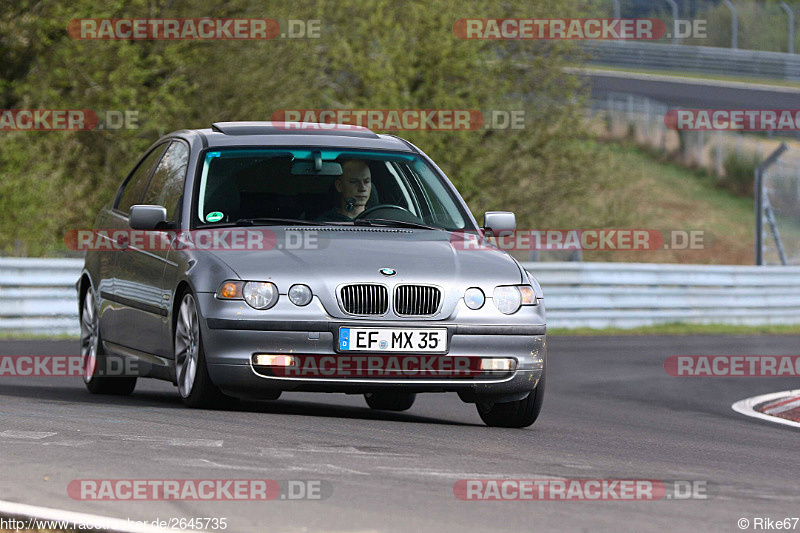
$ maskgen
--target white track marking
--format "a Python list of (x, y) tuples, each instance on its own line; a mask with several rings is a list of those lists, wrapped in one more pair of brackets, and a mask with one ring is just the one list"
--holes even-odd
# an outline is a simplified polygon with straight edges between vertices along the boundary
[(737, 412), (752, 417), (757, 418), (784, 425), (800, 428), (800, 423), (762, 413), (755, 410), (754, 406), (781, 398), (800, 394), (800, 389), (796, 390), (786, 391), (781, 392), (766, 394), (745, 399), (737, 402), (732, 405), (732, 409)]
[(483, 479), (487, 478), (500, 479), (548, 479), (559, 480), (564, 478), (546, 474), (518, 473), (512, 473), (494, 474), (482, 472), (465, 472), (439, 471), (425, 468), (405, 467), (379, 466), (375, 468), (392, 474), (401, 475), (426, 476), (433, 477), (463, 479)]
[(223, 447), (224, 440), (197, 439), (191, 438), (150, 437), (152, 436), (137, 436), (118, 436), (122, 441), (134, 441), (147, 443), (157, 445), (187, 447)]
[(56, 432), (39, 432), (33, 431), (11, 430), (6, 430), (1, 432), (0, 433), (0, 437), (7, 438), (32, 439), (37, 440), (56, 435)]
[(124, 519), (114, 518), (36, 506), (0, 500), (0, 515), (10, 518), (17, 518), (18, 520), (33, 519), (48, 521), (70, 522), (72, 525), (79, 524), (89, 525), (95, 529), (104, 529), (124, 533), (149, 533), (176, 532), (172, 530), (137, 524)]
[[(353, 446), (321, 446), (302, 445), (293, 447), (296, 453), (317, 453), (340, 454), (363, 456), (386, 457), (419, 457), (418, 454), (399, 453), (379, 450), (373, 451), (369, 450), (365, 451)], [(263, 448), (261, 454), (265, 456), (270, 456), (274, 454), (277, 457), (285, 452), (285, 448)]]

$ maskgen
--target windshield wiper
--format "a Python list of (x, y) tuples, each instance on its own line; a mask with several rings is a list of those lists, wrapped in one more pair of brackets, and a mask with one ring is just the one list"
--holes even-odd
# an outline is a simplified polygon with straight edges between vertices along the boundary
[(263, 217), (261, 218), (246, 218), (237, 220), (234, 224), (238, 226), (269, 225), (282, 225), (286, 224), (297, 225), (301, 225), (320, 226), (325, 224), (321, 222), (300, 219), (272, 217)]
[(435, 230), (439, 231), (443, 228), (436, 227), (414, 222), (389, 219), (372, 218), (370, 219), (357, 219), (352, 222), (355, 225), (389, 227), (404, 227), (422, 229)]

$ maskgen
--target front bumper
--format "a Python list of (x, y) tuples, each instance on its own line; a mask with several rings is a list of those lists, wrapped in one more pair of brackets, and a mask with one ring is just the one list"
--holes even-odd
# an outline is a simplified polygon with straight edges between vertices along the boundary
[[(448, 321), (413, 321), (345, 320), (328, 317), (324, 320), (302, 317), (295, 320), (267, 320), (260, 318), (235, 318), (226, 313), (203, 317), (200, 321), (207, 365), (212, 381), (225, 392), (237, 396), (270, 396), (276, 391), (298, 391), (360, 393), (386, 388), (400, 388), (408, 392), (458, 392), (466, 402), (484, 398), (510, 398), (528, 393), (535, 388), (546, 367), (545, 325), (494, 325), (455, 323)], [(309, 356), (337, 356), (338, 332), (341, 326), (368, 326), (373, 327), (400, 327), (447, 328), (449, 350), (444, 357), (455, 356), (466, 358), (507, 357), (516, 360), (516, 369), (510, 372), (466, 378), (414, 377), (395, 378), (377, 377), (282, 377), (264, 374), (261, 368), (257, 371), (252, 364), (252, 355), (258, 353)], [(200, 310), (218, 309), (218, 302), (209, 301), (206, 307), (201, 300)]]

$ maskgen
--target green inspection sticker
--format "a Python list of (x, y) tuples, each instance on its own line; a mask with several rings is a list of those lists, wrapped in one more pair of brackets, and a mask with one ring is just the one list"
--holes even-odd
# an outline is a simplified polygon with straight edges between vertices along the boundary
[(221, 212), (216, 211), (210, 213), (206, 215), (206, 221), (209, 222), (216, 222), (223, 219), (224, 217), (223, 213)]

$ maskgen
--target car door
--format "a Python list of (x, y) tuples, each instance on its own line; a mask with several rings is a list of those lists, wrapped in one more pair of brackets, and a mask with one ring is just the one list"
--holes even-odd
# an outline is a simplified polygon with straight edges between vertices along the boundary
[[(125, 330), (120, 344), (145, 352), (165, 357), (172, 357), (170, 328), (168, 322), (168, 313), (171, 303), (171, 286), (165, 285), (165, 279), (175, 279), (177, 264), (170, 262), (167, 257), (174, 233), (165, 230), (148, 232), (141, 243), (132, 241), (130, 246), (119, 255), (115, 288), (117, 299), (127, 307), (130, 327)], [(148, 205), (160, 205), (166, 208), (168, 228), (177, 228), (189, 155), (188, 144), (175, 139), (166, 150), (148, 183), (140, 203)]]
[[(99, 222), (102, 227), (97, 228), (104, 230), (111, 236), (115, 230), (129, 230), (128, 217), (130, 207), (141, 202), (145, 190), (153, 171), (170, 143), (166, 142), (154, 147), (143, 156), (119, 188), (111, 209)], [(104, 250), (97, 252), (104, 255), (104, 264), (111, 266), (102, 275), (103, 279), (99, 281), (100, 297), (108, 303), (101, 315), (101, 333), (104, 340), (120, 344), (130, 326), (130, 312), (127, 306), (117, 299), (116, 288), (119, 273), (118, 268), (123, 252), (116, 244), (113, 250)]]
[[(180, 228), (181, 222), (180, 217), (184, 200), (184, 191), (190, 153), (189, 145), (182, 141), (175, 141), (166, 152), (153, 176), (146, 192), (143, 203), (164, 206), (167, 212), (167, 220), (170, 227), (176, 230)], [(161, 233), (161, 246), (155, 252), (164, 263), (164, 268), (158, 287), (161, 298), (161, 339), (153, 353), (169, 358), (173, 357), (171, 327), (168, 310), (172, 305), (172, 294), (177, 283), (178, 266), (170, 257), (175, 233), (171, 234), (165, 232)]]

